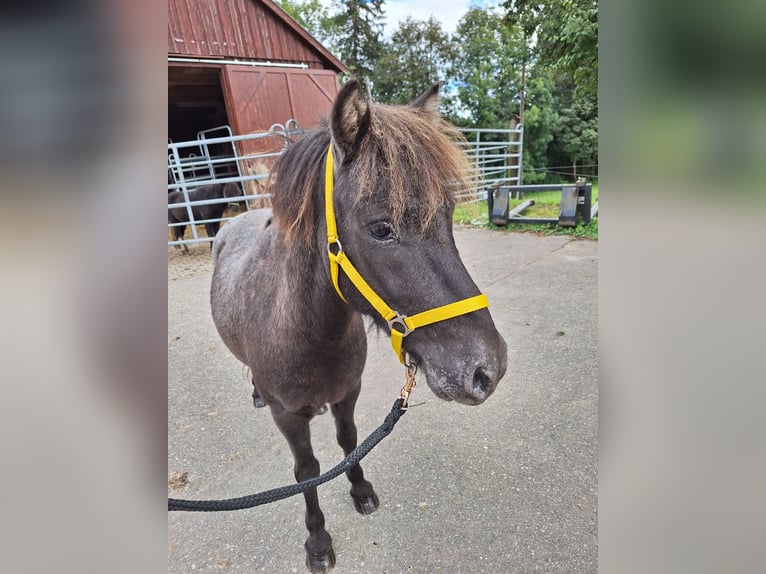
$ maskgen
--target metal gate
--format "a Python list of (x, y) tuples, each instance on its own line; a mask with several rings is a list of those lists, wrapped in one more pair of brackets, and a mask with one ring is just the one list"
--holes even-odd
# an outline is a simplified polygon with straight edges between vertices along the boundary
[(458, 203), (476, 202), (485, 199), (485, 195), (477, 193), (480, 188), (503, 186), (514, 186), (519, 184), (521, 180), (523, 151), (523, 126), (519, 124), (513, 129), (481, 129), (477, 128), (460, 130), (465, 138), (465, 142), (460, 142), (472, 163), (473, 171), (471, 179), (472, 187), (467, 190), (457, 190), (456, 197)]
[[(229, 125), (198, 132), (196, 140), (168, 144), (168, 191), (181, 190), (184, 196), (184, 202), (168, 204), (168, 209), (182, 207), (187, 209), (188, 223), (169, 223), (169, 229), (177, 226), (190, 225), (191, 235), (175, 241), (169, 237), (168, 246), (211, 242), (212, 238), (200, 234), (197, 225), (215, 221), (225, 222), (229, 217), (213, 220), (195, 219), (193, 207), (221, 203), (233, 203), (229, 198), (191, 201), (188, 192), (196, 188), (213, 183), (239, 182), (243, 192), (242, 198), (236, 200), (247, 210), (253, 206), (268, 205), (269, 193), (265, 185), (273, 163), (283, 152), (289, 142), (304, 133), (295, 120), (291, 119), (284, 124), (275, 124), (266, 132), (237, 136), (232, 135)], [(459, 142), (468, 156), (473, 168), (468, 189), (457, 189), (454, 194), (458, 203), (475, 202), (487, 198), (478, 190), (491, 187), (519, 185), (522, 166), (523, 126), (519, 125), (514, 129), (463, 129), (465, 141)]]
[(191, 238), (185, 237), (179, 240), (169, 239), (167, 245), (180, 245), (211, 242), (212, 238), (200, 235), (197, 225), (217, 221), (224, 222), (231, 217), (223, 217), (215, 220), (195, 218), (193, 207), (224, 203), (234, 203), (231, 198), (200, 200), (190, 200), (189, 192), (196, 188), (215, 183), (238, 182), (242, 190), (242, 196), (235, 201), (245, 210), (264, 202), (270, 197), (265, 184), (274, 162), (283, 152), (289, 141), (304, 133), (295, 120), (290, 119), (284, 124), (274, 124), (267, 132), (236, 136), (232, 135), (230, 126), (223, 126), (198, 132), (196, 140), (168, 144), (168, 193), (177, 190), (183, 192), (184, 202), (168, 204), (168, 209), (186, 207), (188, 222), (180, 223), (169, 223), (169, 228), (188, 225), (191, 229)]

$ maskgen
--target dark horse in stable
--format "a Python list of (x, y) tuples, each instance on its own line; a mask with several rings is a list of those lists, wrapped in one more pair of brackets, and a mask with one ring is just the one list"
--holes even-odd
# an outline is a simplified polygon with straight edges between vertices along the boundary
[[(242, 190), (238, 184), (230, 182), (211, 184), (187, 191), (190, 202), (208, 200), (242, 197)], [(204, 225), (208, 237), (214, 238), (220, 229), (220, 220), (228, 202), (217, 203), (191, 206), (193, 217), (195, 222), (205, 221)], [(189, 216), (187, 206), (183, 205), (178, 207), (168, 207), (168, 224), (184, 224), (189, 222)], [(168, 193), (168, 204), (186, 203), (182, 190), (176, 190)], [(187, 225), (175, 225), (172, 227), (174, 240), (178, 241), (183, 238)], [(188, 254), (188, 248), (184, 243), (183, 248)], [(231, 204), (236, 205), (238, 211), (238, 204)]]
[[(294, 476), (299, 482), (320, 475), (319, 464), (312, 451), (308, 421), (327, 403), (335, 419), (337, 441), (346, 454), (358, 446), (354, 416), (368, 344), (363, 315), (370, 316), (381, 330), (396, 335), (402, 352), (439, 398), (477, 406), (490, 396), (506, 370), (507, 348), (485, 305), (463, 310), (421, 328), (400, 315), (387, 320), (343, 267), (333, 267), (332, 259), (342, 252), (379, 298), (400, 313), (426, 315), (422, 311), (484, 298), (464, 267), (454, 243), (451, 221), (455, 189), (469, 187), (470, 169), (462, 152), (453, 142), (454, 131), (438, 115), (438, 84), (406, 107), (372, 104), (354, 79), (342, 88), (333, 105), (330, 120), (289, 147), (277, 162), (271, 210), (255, 210), (237, 216), (225, 225), (214, 241), (211, 298), (213, 318), (225, 345), (251, 370), (255, 397), (262, 397), (294, 454)], [(306, 562), (311, 572), (325, 572), (334, 566), (335, 557), (316, 489), (305, 492)], [(378, 509), (378, 497), (358, 464), (347, 472), (356, 511), (366, 515)]]

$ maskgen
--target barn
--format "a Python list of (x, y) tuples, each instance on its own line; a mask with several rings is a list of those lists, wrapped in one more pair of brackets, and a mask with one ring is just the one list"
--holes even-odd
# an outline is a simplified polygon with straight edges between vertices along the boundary
[(338, 74), (348, 70), (343, 64), (277, 5), (270, 0), (168, 0), (168, 137), (175, 142), (196, 139), (199, 132), (224, 125), (230, 126), (234, 136), (266, 131), (271, 126), (294, 118), (303, 129), (315, 126), (320, 116), (327, 115), (338, 88)]

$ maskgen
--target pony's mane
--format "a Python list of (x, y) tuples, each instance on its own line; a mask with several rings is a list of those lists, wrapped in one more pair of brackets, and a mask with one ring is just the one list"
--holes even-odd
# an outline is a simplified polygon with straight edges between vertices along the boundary
[(319, 181), (323, 181), (324, 162), (331, 137), (327, 120), (322, 120), (318, 129), (309, 132), (296, 142), (289, 145), (285, 151), (277, 160), (272, 169), (267, 186), (270, 190), (275, 226), (284, 231), (288, 244), (301, 243), (308, 246), (313, 239), (316, 213), (315, 189)]
[[(388, 208), (394, 227), (398, 227), (405, 215), (417, 221), (420, 229), (426, 232), (438, 210), (445, 207), (452, 211), (455, 192), (471, 189), (472, 169), (464, 153), (456, 142), (463, 139), (457, 129), (440, 119), (436, 125), (432, 119), (410, 107), (371, 104), (370, 125), (354, 157), (349, 174), (357, 191), (355, 202), (365, 202), (381, 191), (388, 193)], [(316, 187), (324, 181), (324, 162), (331, 137), (328, 123), (323, 119), (319, 128), (289, 147), (273, 167), (276, 181), (272, 191), (272, 204), (276, 223), (286, 234), (289, 243), (299, 242), (305, 245), (312, 243), (318, 215)]]

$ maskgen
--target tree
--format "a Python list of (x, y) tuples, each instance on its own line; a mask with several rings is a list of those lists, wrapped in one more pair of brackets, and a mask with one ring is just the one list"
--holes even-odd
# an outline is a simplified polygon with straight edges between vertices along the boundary
[(295, 20), (315, 38), (321, 43), (329, 45), (337, 34), (333, 20), (327, 8), (318, 0), (276, 0), (277, 4)]
[(526, 82), (528, 66), (535, 56), (534, 45), (534, 39), (540, 20), (540, 3), (529, 0), (507, 0), (503, 3), (507, 10), (503, 21), (510, 27), (520, 29), (521, 37), (521, 59), (520, 82), (520, 123), (526, 124), (525, 118), (526, 106), (525, 102), (527, 93)]
[[(597, 98), (598, 68), (598, 0), (506, 0), (502, 3), (506, 11), (505, 20), (512, 26), (519, 27), (527, 39), (533, 39), (528, 46), (534, 70), (555, 80), (548, 82), (553, 99), (550, 118), (545, 119), (542, 106), (539, 114), (528, 110), (525, 120), (525, 172), (533, 166), (551, 168), (546, 178), (550, 182), (567, 174), (572, 181), (580, 174), (597, 174), (598, 153)], [(546, 162), (541, 165), (540, 151), (545, 144)], [(530, 175), (538, 181), (542, 175)]]
[(541, 34), (541, 53), (559, 69), (568, 72), (574, 81), (578, 91), (594, 97), (597, 93), (598, 75), (598, 0), (563, 0), (556, 2), (549, 1), (554, 8), (553, 17), (559, 21), (555, 25), (551, 20), (547, 20), (544, 30), (545, 34)]
[(529, 38), (536, 37), (536, 50), (542, 64), (556, 69), (557, 72), (570, 74), (574, 80), (578, 90), (586, 93), (595, 99), (598, 81), (598, 0), (505, 0), (502, 4), (506, 11), (506, 19), (509, 23), (521, 26)]
[(555, 100), (552, 90), (552, 80), (549, 72), (538, 66), (533, 68), (527, 87), (527, 102), (528, 108), (525, 115), (524, 130), (523, 161), (523, 182), (530, 184), (560, 181), (560, 177), (548, 173), (545, 168), (550, 165), (548, 153), (549, 147), (554, 138), (559, 122), (559, 117), (555, 107)]
[(502, 17), (491, 10), (472, 8), (461, 19), (452, 40), (455, 51), (455, 58), (450, 71), (450, 78), (457, 87), (457, 96), (450, 101), (451, 119), (457, 124), (486, 128), (508, 128), (511, 114), (519, 112), (519, 73), (521, 57), (520, 35), (503, 24)]
[(437, 80), (444, 79), (448, 63), (452, 58), (452, 48), (447, 34), (442, 31), (441, 24), (432, 17), (426, 21), (418, 21), (409, 17), (401, 22), (389, 41), (384, 43), (383, 54), (374, 69), (373, 92), (379, 101), (395, 104), (406, 104), (421, 94)]
[(597, 175), (598, 153), (598, 107), (588, 94), (575, 88), (575, 81), (571, 74), (559, 74), (555, 83), (555, 107), (558, 119), (548, 151), (549, 165), (558, 167), (572, 182), (580, 175)]
[(332, 23), (336, 34), (332, 45), (342, 61), (347, 65), (352, 75), (364, 80), (368, 80), (373, 77), (373, 68), (382, 54), (383, 0), (335, 0), (334, 6), (337, 10), (332, 17)]

